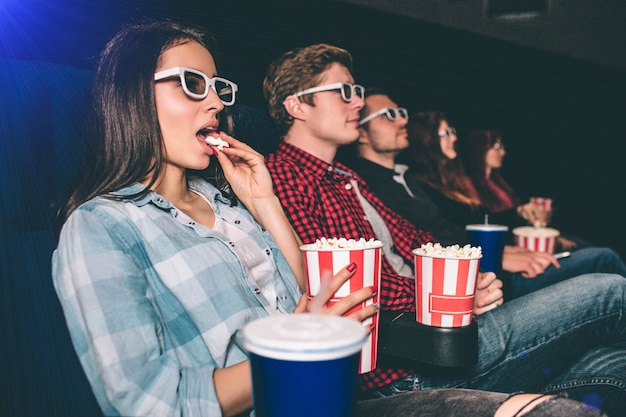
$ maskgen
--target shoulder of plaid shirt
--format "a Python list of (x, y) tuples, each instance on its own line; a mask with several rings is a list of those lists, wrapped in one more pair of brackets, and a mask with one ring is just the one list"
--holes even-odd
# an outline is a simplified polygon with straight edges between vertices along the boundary
[[(413, 264), (412, 250), (424, 243), (436, 241), (429, 232), (418, 230), (409, 222), (384, 205), (367, 187), (366, 183), (353, 171), (344, 165), (337, 163), (331, 166), (300, 149), (282, 142), (275, 153), (268, 156), (266, 162), (273, 180), (275, 192), (281, 202), (289, 220), (304, 243), (310, 243), (322, 237), (364, 238), (368, 239), (376, 237), (350, 181), (356, 181), (362, 195), (379, 212), (391, 234), (396, 250), (409, 264)], [(382, 308), (386, 310), (403, 311), (415, 311), (415, 280), (398, 275), (383, 256), (381, 289), (380, 298)], [(379, 367), (369, 373), (362, 375), (361, 390), (366, 390), (378, 388), (389, 384), (411, 373), (410, 369), (383, 369)]]

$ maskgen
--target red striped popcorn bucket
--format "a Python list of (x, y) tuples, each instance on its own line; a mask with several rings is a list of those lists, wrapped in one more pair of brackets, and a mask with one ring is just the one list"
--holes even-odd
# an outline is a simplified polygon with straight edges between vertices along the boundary
[(476, 284), (479, 271), (480, 256), (475, 258), (448, 258), (418, 254), (414, 250), (416, 285), (416, 317), (418, 322), (425, 325), (441, 327), (457, 327), (469, 325), (472, 321)]
[(553, 208), (552, 207), (553, 200), (551, 198), (539, 197), (531, 197), (530, 202), (536, 206), (540, 210), (541, 214), (540, 222), (536, 225), (545, 226), (551, 222)]
[(555, 252), (556, 238), (561, 234), (558, 230), (553, 228), (524, 226), (522, 227), (515, 228), (511, 231), (513, 232), (516, 245), (537, 252), (545, 252), (551, 254)]
[[(372, 286), (378, 289), (374, 297), (365, 301), (344, 314), (345, 317), (353, 312), (379, 302), (380, 292), (380, 284), (382, 257), (382, 243), (378, 242), (363, 249), (345, 248), (320, 248), (313, 244), (301, 245), (304, 260), (307, 283), (307, 295), (310, 300), (318, 293), (324, 284), (323, 280), (330, 279), (343, 268), (351, 263), (355, 263), (357, 267), (354, 275), (337, 290), (326, 306), (330, 306), (352, 292), (362, 288)], [(368, 337), (361, 351), (359, 373), (367, 373), (376, 368), (377, 356), (379, 312), (362, 322), (364, 326), (375, 325), (374, 329)]]
[(543, 211), (548, 212), (552, 210), (552, 199), (550, 198), (538, 197), (530, 197), (530, 202), (536, 205)]

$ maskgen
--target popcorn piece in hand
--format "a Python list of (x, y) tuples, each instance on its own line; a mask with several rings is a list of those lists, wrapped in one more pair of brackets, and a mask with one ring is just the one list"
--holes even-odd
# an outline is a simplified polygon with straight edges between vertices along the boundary
[(205, 140), (209, 145), (217, 147), (217, 148), (220, 152), (225, 147), (229, 147), (230, 145), (220, 137), (206, 136)]

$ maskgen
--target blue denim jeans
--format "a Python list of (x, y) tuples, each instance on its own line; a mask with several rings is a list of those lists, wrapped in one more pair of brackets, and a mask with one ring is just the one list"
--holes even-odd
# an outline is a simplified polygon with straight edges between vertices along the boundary
[(589, 247), (574, 251), (569, 257), (559, 260), (560, 266), (558, 269), (553, 266), (549, 266), (543, 274), (531, 279), (524, 278), (519, 274), (511, 274), (511, 298), (516, 298), (529, 293), (567, 279), (585, 274), (604, 273), (617, 274), (626, 277), (626, 266), (618, 254), (612, 249), (601, 247)]
[(420, 365), (416, 374), (377, 391), (375, 395), (384, 396), (405, 391), (438, 388), (464, 388), (502, 392), (551, 392), (570, 391), (591, 407), (599, 407), (611, 417), (611, 411), (623, 409), (626, 398), (626, 278), (613, 274), (590, 274), (569, 279), (513, 300), (475, 318), (479, 328), (479, 360), (471, 369), (431, 369)]

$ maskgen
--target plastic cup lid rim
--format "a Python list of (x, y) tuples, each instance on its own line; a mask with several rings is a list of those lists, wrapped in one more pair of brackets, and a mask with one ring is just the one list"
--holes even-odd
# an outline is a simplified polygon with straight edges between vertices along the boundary
[(486, 231), (484, 230), (497, 231), (506, 231), (508, 230), (508, 226), (504, 225), (490, 224), (469, 224), (471, 225), (466, 225), (466, 230), (470, 231), (471, 230)]

